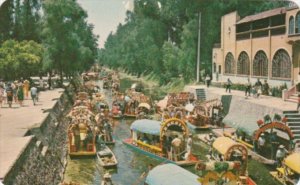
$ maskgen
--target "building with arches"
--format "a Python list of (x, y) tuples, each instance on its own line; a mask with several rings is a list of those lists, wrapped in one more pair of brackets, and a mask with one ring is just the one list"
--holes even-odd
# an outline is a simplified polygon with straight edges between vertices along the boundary
[(221, 42), (214, 45), (212, 53), (212, 65), (214, 81), (225, 82), (229, 77), (233, 83), (246, 83), (249, 77), (253, 84), (259, 77), (262, 81), (266, 79), (271, 86), (278, 86), (286, 83), (289, 87), (299, 82), (298, 78), (300, 62), (300, 10), (296, 5), (278, 8), (241, 18), (236, 11), (223, 16), (221, 20)]

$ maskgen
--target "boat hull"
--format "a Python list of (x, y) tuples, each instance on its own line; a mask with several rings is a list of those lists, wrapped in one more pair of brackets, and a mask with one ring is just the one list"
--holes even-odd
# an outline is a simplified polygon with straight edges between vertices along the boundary
[(143, 150), (140, 148), (136, 146), (131, 143), (131, 139), (127, 139), (123, 140), (123, 143), (130, 148), (133, 149), (133, 150), (148, 156), (154, 159), (162, 162), (163, 163), (171, 163), (176, 164), (180, 166), (189, 166), (194, 165), (198, 162), (200, 161), (196, 160), (198, 161), (173, 161), (166, 158), (152, 153), (147, 151)]

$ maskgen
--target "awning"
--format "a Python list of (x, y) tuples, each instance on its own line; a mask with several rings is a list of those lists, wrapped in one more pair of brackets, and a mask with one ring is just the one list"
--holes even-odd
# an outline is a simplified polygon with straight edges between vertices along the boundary
[(151, 170), (146, 178), (145, 182), (149, 185), (200, 185), (201, 183), (197, 180), (198, 176), (174, 164), (168, 163), (170, 164), (166, 164), (157, 166)]
[(227, 153), (228, 149), (235, 145), (237, 145), (237, 143), (231, 139), (227, 137), (218, 137), (213, 143), (213, 148), (217, 150), (220, 154), (225, 155)]
[(297, 173), (300, 174), (300, 152), (296, 152), (286, 157), (284, 161), (284, 164), (291, 169)]
[(161, 122), (153, 120), (143, 119), (139, 120), (137, 120), (133, 122), (130, 128), (131, 130), (148, 134), (155, 135), (160, 135), (160, 127)]

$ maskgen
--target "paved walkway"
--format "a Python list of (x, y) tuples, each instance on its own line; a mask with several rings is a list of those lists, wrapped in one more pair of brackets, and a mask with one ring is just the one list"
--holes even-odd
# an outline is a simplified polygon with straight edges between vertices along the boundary
[(2, 179), (12, 166), (26, 146), (32, 137), (33, 136), (24, 136), (29, 128), (39, 127), (43, 120), (47, 117), (48, 113), (43, 113), (43, 110), (50, 109), (54, 106), (56, 102), (56, 98), (59, 98), (61, 94), (65, 90), (61, 89), (57, 89), (53, 90), (40, 92), (39, 101), (35, 107), (31, 99), (25, 99), (23, 107), (21, 107), (14, 102), (12, 108), (8, 108), (8, 104), (4, 104), (2, 108), (0, 108), (0, 172), (0, 179)]
[(262, 95), (258, 98), (253, 98), (251, 93), (251, 97), (245, 98), (245, 91), (231, 90), (231, 93), (227, 93), (225, 92), (225, 88), (209, 87), (208, 89), (206, 86), (202, 85), (195, 85), (191, 86), (188, 86), (184, 89), (192, 88), (194, 89), (201, 88), (205, 88), (207, 91), (207, 95), (210, 100), (210, 98), (211, 94), (220, 95), (218, 96), (225, 95), (230, 95), (237, 96), (243, 98), (249, 102), (254, 103), (260, 105), (266, 106), (274, 108), (277, 108), (283, 111), (286, 110), (296, 110), (297, 104), (292, 102), (283, 101), (282, 99), (277, 97), (267, 96)]

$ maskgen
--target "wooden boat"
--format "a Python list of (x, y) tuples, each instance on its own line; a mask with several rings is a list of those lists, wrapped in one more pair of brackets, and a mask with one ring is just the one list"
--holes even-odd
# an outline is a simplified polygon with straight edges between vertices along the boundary
[(99, 151), (97, 153), (97, 158), (100, 165), (105, 168), (112, 167), (118, 166), (117, 165), (118, 163), (116, 158), (114, 154), (109, 147), (105, 146), (101, 146), (104, 147)]
[[(172, 155), (163, 150), (163, 144), (168, 141), (165, 140), (167, 139), (166, 135), (170, 135), (170, 139), (175, 132), (176, 136), (179, 133), (184, 138), (183, 143), (188, 135), (188, 129), (183, 121), (176, 118), (173, 118), (166, 120), (161, 124), (161, 122), (157, 121), (144, 119), (140, 120), (136, 120), (131, 126), (132, 137), (127, 139), (123, 140), (123, 143), (130, 147), (132, 149), (136, 151), (151, 157), (159, 161), (169, 163), (173, 163), (181, 166), (185, 166), (192, 165), (198, 162), (198, 159), (191, 154), (190, 153), (186, 159), (184, 159), (179, 155), (177, 161), (174, 154)], [(152, 142), (147, 142), (143, 139), (142, 139), (137, 135), (142, 135), (140, 134), (148, 135), (155, 139), (159, 138), (159, 141), (152, 139)], [(173, 130), (173, 129), (180, 130), (180, 133)], [(167, 157), (169, 154), (169, 158)]]
[[(96, 155), (95, 136), (92, 132), (92, 128), (87, 124), (89, 120), (83, 120), (85, 119), (80, 120), (79, 118), (76, 123), (72, 123), (69, 127), (68, 131), (69, 145), (68, 143), (69, 155), (71, 157), (93, 157)], [(79, 129), (79, 136), (80, 137), (76, 137), (76, 132), (78, 132), (78, 130), (75, 129)], [(76, 147), (78, 146), (79, 148)]]
[(112, 183), (111, 176), (109, 173), (105, 173), (107, 174), (104, 174), (103, 179), (101, 183), (101, 185), (115, 185)]
[(128, 89), (126, 92), (126, 96), (124, 97), (125, 103), (125, 105), (124, 116), (130, 118), (136, 118), (138, 114), (139, 109), (145, 108), (145, 109), (149, 108), (149, 109), (151, 108), (150, 103), (150, 98), (140, 92), (137, 92), (133, 89)]
[(276, 171), (271, 171), (270, 174), (281, 183), (285, 185), (288, 184), (300, 184), (300, 152), (294, 152), (286, 157), (283, 161), (283, 166), (276, 169)]
[(199, 185), (198, 176), (190, 172), (185, 169), (174, 164), (162, 164), (164, 165), (159, 165), (150, 170), (146, 178), (145, 183), (145, 184), (150, 185), (173, 185), (177, 184), (188, 185)]

